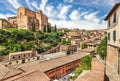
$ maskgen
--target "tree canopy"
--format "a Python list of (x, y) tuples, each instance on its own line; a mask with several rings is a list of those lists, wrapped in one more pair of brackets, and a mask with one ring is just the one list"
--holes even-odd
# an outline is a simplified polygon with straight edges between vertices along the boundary
[(106, 58), (107, 50), (107, 37), (105, 37), (101, 42), (98, 48), (97, 49), (97, 54), (99, 54), (102, 59), (105, 59)]
[(37, 50), (39, 54), (40, 53), (50, 49), (55, 46), (57, 46), (60, 41), (61, 43), (61, 36), (63, 36), (63, 33), (59, 32), (56, 32), (44, 33), (40, 31), (33, 32), (35, 33), (26, 30), (13, 28), (9, 28), (5, 30), (0, 29), (0, 45), (1, 43), (0, 50), (0, 55), (5, 55), (10, 53), (11, 52), (23, 51), (28, 50)]

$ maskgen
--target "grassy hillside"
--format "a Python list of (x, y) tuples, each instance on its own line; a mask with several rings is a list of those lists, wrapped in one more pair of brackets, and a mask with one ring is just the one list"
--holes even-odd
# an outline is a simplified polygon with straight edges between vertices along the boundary
[(10, 53), (11, 52), (23, 51), (28, 50), (37, 50), (39, 54), (40, 53), (50, 49), (51, 48), (55, 46), (60, 42), (61, 42), (61, 36), (64, 34), (61, 32), (55, 32), (47, 33), (43, 33), (40, 31), (34, 32), (30, 32), (26, 30), (18, 29), (20, 30), (13, 28), (9, 28), (4, 30), (0, 29), (0, 55), (6, 55)]

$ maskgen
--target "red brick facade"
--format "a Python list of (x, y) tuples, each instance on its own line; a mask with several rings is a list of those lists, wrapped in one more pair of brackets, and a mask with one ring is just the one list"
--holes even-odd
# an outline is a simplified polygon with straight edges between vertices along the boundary
[(64, 76), (68, 74), (74, 70), (74, 69), (80, 65), (80, 60), (77, 60), (75, 61), (62, 66), (58, 67), (55, 68), (44, 73), (52, 80), (57, 79), (59, 79)]

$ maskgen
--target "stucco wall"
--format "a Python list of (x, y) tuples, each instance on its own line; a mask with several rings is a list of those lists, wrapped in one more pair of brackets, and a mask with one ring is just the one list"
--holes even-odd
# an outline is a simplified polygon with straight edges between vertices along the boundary
[[(108, 23), (110, 18), (110, 27), (108, 27), (108, 29), (107, 33), (110, 33), (110, 40), (108, 40), (108, 44), (115, 45), (115, 46), (119, 46), (120, 48), (120, 41), (119, 43), (120, 39), (120, 5), (113, 13), (110, 17), (107, 21), (108, 21)], [(113, 40), (113, 31), (116, 31), (116, 41)], [(116, 18), (117, 22), (115, 23), (113, 23), (114, 14), (116, 11)]]

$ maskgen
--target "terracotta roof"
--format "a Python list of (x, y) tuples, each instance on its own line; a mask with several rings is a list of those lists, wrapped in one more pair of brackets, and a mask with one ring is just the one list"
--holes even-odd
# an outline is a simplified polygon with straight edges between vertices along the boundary
[(0, 65), (0, 80), (8, 78), (12, 76), (14, 76), (18, 74), (21, 74), (22, 72), (22, 71), (14, 69), (8, 68), (2, 65)]
[(42, 72), (38, 70), (33, 71), (29, 72), (28, 72), (24, 74), (17, 77), (15, 77), (11, 79), (7, 80), (10, 81), (10, 80), (13, 81), (50, 81), (50, 80), (47, 75), (46, 75)]
[(9, 69), (2, 65), (0, 65), (0, 81), (9, 71)]
[(104, 71), (105, 67), (104, 69), (104, 64), (95, 59), (93, 59), (92, 62), (92, 70), (83, 75), (75, 80), (76, 81), (104, 81)]
[[(45, 61), (41, 62), (37, 62), (27, 63), (19, 66), (18, 68), (19, 68), (25, 71), (26, 72), (34, 69), (35, 70), (39, 69), (40, 71), (45, 72), (55, 68), (66, 64), (72, 62), (76, 60), (78, 60), (87, 54), (84, 54), (87, 52), (79, 52), (79, 54), (73, 54), (71, 55), (58, 58)], [(30, 67), (32, 68), (29, 68)]]
[(108, 14), (104, 20), (107, 20), (111, 15), (115, 9), (117, 9), (120, 4), (120, 3), (116, 3), (109, 13)]
[(80, 77), (79, 79), (75, 80), (76, 81), (104, 81), (103, 78), (102, 73), (101, 75), (100, 71), (91, 71), (85, 74), (85, 75)]
[(68, 32), (67, 35), (72, 36), (79, 36), (81, 35), (76, 32)]

